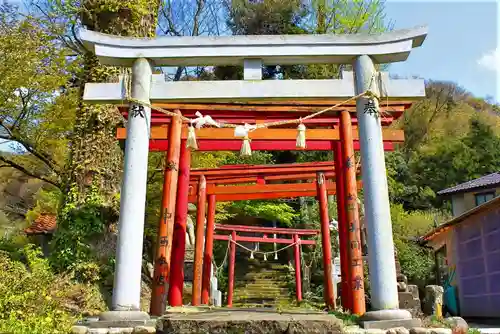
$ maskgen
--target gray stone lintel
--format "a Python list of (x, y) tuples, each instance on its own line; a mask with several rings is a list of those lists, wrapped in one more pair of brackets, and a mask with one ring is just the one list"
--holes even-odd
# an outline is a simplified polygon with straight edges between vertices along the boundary
[(260, 58), (265, 65), (324, 64), (349, 64), (359, 55), (370, 55), (375, 63), (389, 63), (407, 60), (412, 48), (421, 46), (427, 34), (427, 26), (420, 26), (409, 29), (405, 29), (376, 34), (348, 34), (338, 35), (328, 34), (306, 35), (267, 35), (245, 36), (185, 36), (181, 37), (163, 36), (152, 39), (123, 37), (99, 33), (84, 29), (79, 30), (79, 38), (88, 49), (96, 54), (102, 64), (107, 65), (130, 67), (136, 58), (148, 58), (157, 66), (190, 66), (243, 65), (244, 59), (253, 58)]
[[(275, 100), (300, 100), (305, 101), (313, 99), (346, 99), (355, 95), (353, 72), (344, 72), (341, 79), (307, 80), (244, 80), (212, 81), (165, 81), (164, 75), (153, 75), (150, 94), (150, 103), (185, 102), (220, 102), (224, 101), (235, 102), (244, 102), (262, 99)], [(423, 79), (390, 79), (386, 73), (381, 73), (379, 80), (380, 91), (376, 92), (383, 99), (406, 99), (413, 100), (425, 97), (425, 85)], [(123, 80), (116, 83), (89, 83), (85, 84), (84, 101), (90, 103), (100, 103), (125, 105), (125, 86)]]

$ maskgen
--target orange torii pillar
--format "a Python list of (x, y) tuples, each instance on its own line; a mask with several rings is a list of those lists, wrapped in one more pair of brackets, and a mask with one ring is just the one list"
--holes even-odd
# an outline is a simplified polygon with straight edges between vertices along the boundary
[(348, 111), (341, 111), (340, 126), (341, 140), (345, 178), (345, 199), (347, 222), (347, 236), (348, 242), (347, 246), (348, 252), (350, 288), (351, 298), (350, 309), (353, 314), (361, 315), (366, 312), (364, 285), (364, 279), (362, 253), (361, 246), (359, 212), (357, 197), (356, 167), (353, 143), (351, 116)]
[(230, 252), (229, 256), (228, 275), (228, 284), (227, 303), (227, 307), (232, 307), (233, 301), (234, 282), (235, 270), (236, 243), (237, 236), (235, 231), (232, 231), (230, 242)]
[(296, 293), (297, 301), (300, 302), (302, 301), (302, 289), (301, 268), (300, 247), (300, 239), (298, 235), (299, 234), (293, 234), (294, 246), (294, 257), (295, 267), (296, 289)]
[(343, 161), (342, 147), (340, 142), (338, 140), (335, 144), (334, 158), (335, 162), (336, 180), (336, 195), (338, 218), (339, 251), (341, 270), (341, 303), (344, 310), (351, 310), (351, 297), (349, 261), (347, 236), (348, 230), (346, 206), (346, 190), (345, 173)]
[(215, 223), (216, 205), (216, 198), (214, 194), (208, 195), (207, 216), (205, 243), (203, 263), (202, 291), (201, 296), (201, 304), (208, 304), (210, 296), (210, 281), (212, 273), (213, 246), (214, 238)]
[[(152, 293), (150, 309), (150, 314), (156, 316), (162, 315), (166, 308), (167, 296), (166, 286), (169, 279), (172, 247), (175, 209), (176, 201), (178, 178), (178, 169), (180, 154), (182, 119), (178, 116), (174, 116), (172, 120), (169, 133), (169, 147), (166, 156), (161, 213), (158, 231), (156, 251), (154, 265), (154, 271)], [(179, 111), (175, 112), (180, 115)]]
[(196, 306), (200, 305), (201, 301), (202, 278), (203, 266), (203, 247), (205, 222), (206, 204), (206, 178), (201, 174), (199, 181), (197, 203), (197, 208), (195, 246), (193, 274), (192, 297), (192, 305)]
[(319, 172), (317, 174), (317, 193), (319, 204), (322, 243), (323, 255), (324, 281), (324, 297), (327, 308), (331, 309), (335, 309), (335, 299), (333, 287), (333, 276), (331, 247), (330, 228), (330, 224), (328, 212), (328, 204), (327, 195), (326, 180), (323, 173)]
[(188, 197), (190, 173), (191, 155), (191, 151), (186, 145), (186, 139), (181, 142), (181, 149), (179, 167), (179, 174), (174, 226), (173, 237), (173, 242), (171, 258), (171, 272), (169, 285), (168, 300), (170, 306), (182, 306), (183, 302), (184, 272), (184, 263), (186, 243), (186, 236), (188, 209)]

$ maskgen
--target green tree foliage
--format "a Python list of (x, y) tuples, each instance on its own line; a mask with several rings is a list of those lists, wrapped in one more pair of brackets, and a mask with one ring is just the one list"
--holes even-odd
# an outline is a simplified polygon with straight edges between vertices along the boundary
[(468, 133), (461, 138), (448, 138), (440, 141), (432, 146), (428, 146), (415, 153), (410, 160), (410, 167), (414, 173), (412, 178), (417, 185), (437, 191), (444, 189), (448, 187), (474, 179), (496, 171), (500, 170), (500, 154), (496, 148), (500, 143), (500, 137), (494, 133), (492, 126), (477, 118), (473, 117), (470, 121), (470, 129)]
[(391, 205), (391, 214), (393, 227), (394, 241), (403, 274), (407, 276), (409, 280), (422, 286), (431, 281), (434, 274), (433, 272), (434, 262), (432, 253), (428, 250), (419, 246), (416, 242), (418, 238), (432, 229), (436, 221), (443, 220), (450, 217), (437, 210), (429, 211), (417, 211), (408, 212), (403, 209), (402, 205)]
[(393, 202), (403, 204), (406, 210), (429, 209), (436, 205), (440, 208), (443, 204), (442, 199), (436, 197), (436, 192), (454, 185), (500, 170), (498, 154), (494, 147), (498, 145), (500, 138), (499, 127), (500, 118), (495, 106), (484, 101), (480, 102), (464, 89), (452, 83), (429, 81), (426, 88), (427, 98), (414, 104), (396, 125), (404, 128), (406, 140), (399, 150), (386, 154), (390, 194)]
[(3, 4), (0, 8), (0, 48), (2, 52), (0, 58), (0, 142), (10, 142), (14, 151), (20, 154), (14, 155), (0, 152), (0, 165), (9, 166), (31, 177), (40, 179), (58, 188), (62, 187), (65, 171), (65, 161), (68, 148), (68, 135), (72, 130), (75, 114), (75, 91), (69, 83), (74, 66), (67, 49), (61, 48), (56, 37), (47, 33), (37, 19), (18, 15), (16, 8)]
[(231, 208), (232, 210), (246, 215), (260, 218), (265, 219), (269, 221), (276, 221), (281, 223), (287, 226), (291, 226), (295, 218), (299, 217), (298, 216), (294, 209), (285, 203), (268, 202), (260, 201), (238, 201), (233, 204)]

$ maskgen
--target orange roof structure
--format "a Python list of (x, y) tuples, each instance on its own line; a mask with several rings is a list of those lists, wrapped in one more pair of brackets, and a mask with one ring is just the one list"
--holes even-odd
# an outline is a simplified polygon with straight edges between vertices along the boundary
[(42, 214), (27, 228), (23, 231), (28, 235), (45, 234), (52, 234), (56, 230), (57, 226), (57, 217), (54, 215), (46, 214)]

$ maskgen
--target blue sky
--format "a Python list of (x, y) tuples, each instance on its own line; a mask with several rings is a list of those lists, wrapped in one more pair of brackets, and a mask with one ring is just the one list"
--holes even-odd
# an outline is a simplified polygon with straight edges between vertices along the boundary
[(407, 76), (416, 75), (427, 79), (453, 81), (477, 96), (482, 97), (491, 96), (500, 103), (500, 73), (499, 28), (498, 19), (500, 15), (498, 0), (482, 1), (419, 1), (387, 0), (386, 5), (386, 18), (394, 21), (396, 29), (408, 28), (419, 25), (428, 25), (428, 35), (422, 47), (414, 50), (407, 61), (391, 65), (389, 69), (391, 73)]

